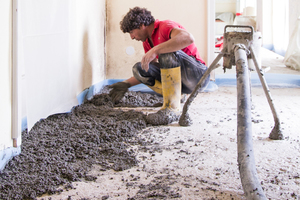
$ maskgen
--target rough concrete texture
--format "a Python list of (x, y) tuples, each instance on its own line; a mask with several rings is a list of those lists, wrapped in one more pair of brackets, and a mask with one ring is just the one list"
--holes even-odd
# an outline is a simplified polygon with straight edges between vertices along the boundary
[(173, 112), (167, 109), (163, 109), (161, 110), (160, 110), (155, 113), (151, 113), (146, 116), (146, 121), (148, 124), (157, 125), (166, 125), (170, 124), (175, 121), (179, 121), (178, 120), (180, 116), (180, 112), (176, 113), (177, 112)]
[[(126, 92), (124, 96), (119, 102), (114, 105), (114, 107), (156, 107), (156, 105), (160, 105), (163, 103), (163, 99), (162, 96), (154, 94), (129, 91), (127, 92)], [(101, 93), (106, 94), (108, 94), (110, 90), (107, 86), (102, 89)], [(93, 101), (98, 102), (98, 100), (101, 105), (102, 99), (95, 95), (93, 99)]]
[(179, 119), (179, 125), (182, 126), (188, 126), (192, 125), (192, 118), (191, 120), (187, 111), (183, 111), (182, 114)]
[[(116, 171), (120, 171), (131, 168), (137, 164), (135, 153), (131, 150), (127, 149), (129, 144), (143, 143), (135, 134), (146, 127), (145, 115), (141, 112), (137, 112), (132, 110), (126, 112), (119, 109), (114, 109), (111, 99), (108, 95), (105, 87), (104, 93), (97, 95), (91, 100), (79, 106), (74, 107), (70, 113), (60, 114), (53, 115), (36, 123), (30, 132), (24, 131), (22, 134), (22, 151), (20, 155), (13, 158), (7, 165), (0, 175), (0, 199), (33, 199), (45, 193), (51, 194), (59, 193), (63, 190), (57, 187), (63, 184), (66, 189), (73, 188), (72, 182), (82, 180), (93, 181), (98, 177), (87, 175), (93, 164), (101, 165), (101, 171), (112, 169)], [(116, 106), (125, 106), (129, 107), (144, 106), (150, 106), (162, 101), (162, 98), (155, 95), (145, 94), (133, 92), (128, 92), (121, 102)]]
[[(56, 121), (50, 124), (54, 127), (52, 132), (60, 136), (59, 138), (53, 136), (44, 140), (56, 145), (56, 140), (64, 140), (63, 146), (67, 144), (83, 144), (91, 149), (95, 146), (98, 151), (91, 155), (78, 152), (81, 157), (72, 162), (63, 156), (67, 151), (52, 148), (46, 149), (44, 155), (38, 151), (39, 145), (32, 141), (41, 141), (48, 134), (41, 132), (36, 136), (32, 135), (28, 143), (36, 144), (30, 146), (32, 153), (28, 156), (23, 153), (24, 163), (17, 167), (14, 160), (0, 176), (1, 195), (5, 186), (12, 196), (17, 191), (34, 191), (49, 185), (53, 182), (52, 191), (37, 198), (38, 200), (85, 199), (95, 200), (104, 199), (122, 200), (127, 199), (226, 199), (246, 199), (242, 187), (237, 162), (237, 108), (236, 87), (220, 87), (217, 92), (201, 93), (195, 98), (189, 110), (189, 116), (193, 120), (193, 124), (187, 127), (180, 126), (175, 122), (167, 126), (150, 126), (137, 123), (140, 129), (128, 129), (126, 123), (137, 120), (143, 121), (144, 114), (140, 115), (135, 112), (142, 110), (149, 113), (156, 112), (159, 108), (112, 108), (111, 104), (104, 107), (87, 103), (83, 106), (94, 108), (81, 115), (78, 107), (77, 115), (85, 116), (78, 122), (74, 122), (74, 127), (70, 126), (60, 130), (68, 114), (52, 116)], [(264, 191), (268, 199), (299, 199), (300, 183), (299, 165), (300, 151), (299, 121), (300, 115), (298, 109), (300, 102), (300, 88), (276, 89), (270, 89), (281, 119), (285, 140), (270, 140), (269, 135), (274, 125), (273, 118), (262, 88), (252, 88), (252, 101), (255, 108), (252, 112), (253, 143), (257, 172)], [(62, 172), (68, 166), (74, 166), (70, 173), (79, 176), (77, 181), (72, 181), (64, 177), (59, 167), (56, 171), (50, 171), (56, 164), (47, 164), (53, 156), (49, 152), (59, 151), (58, 155), (62, 155), (65, 160), (57, 163), (63, 163)], [(122, 157), (132, 159), (132, 163), (125, 163), (129, 168), (119, 171), (112, 169), (120, 163), (125, 162)], [(102, 134), (103, 139), (100, 134), (89, 133), (96, 129), (98, 123), (106, 130), (111, 130)], [(35, 133), (38, 127), (51, 127), (42, 121), (35, 126)], [(85, 128), (75, 134), (71, 133), (75, 131), (76, 123)], [(96, 134), (100, 140), (99, 147), (93, 143), (91, 138), (97, 138)], [(120, 117), (125, 116), (132, 116), (129, 121), (123, 119), (123, 123), (119, 123)], [(64, 184), (52, 179), (56, 173), (58, 180), (65, 180)], [(117, 131), (117, 127), (111, 124), (116, 124), (127, 131)], [(11, 185), (10, 181), (19, 181), (19, 185)], [(100, 113), (93, 118), (89, 112)], [(103, 124), (97, 117), (104, 115)], [(99, 100), (99, 105), (110, 99)], [(3, 179), (5, 173), (12, 175)], [(96, 163), (89, 165), (95, 157)], [(19, 176), (13, 175), (19, 169)], [(84, 169), (78, 173), (74, 169)], [(65, 134), (58, 134), (59, 130)], [(26, 180), (27, 176), (33, 180)], [(30, 165), (35, 167), (27, 169)], [(42, 187), (31, 188), (38, 185)], [(35, 176), (32, 171), (37, 171)], [(73, 119), (79, 119), (75, 115)], [(139, 115), (138, 119), (133, 117)], [(56, 159), (61, 160), (57, 155)]]

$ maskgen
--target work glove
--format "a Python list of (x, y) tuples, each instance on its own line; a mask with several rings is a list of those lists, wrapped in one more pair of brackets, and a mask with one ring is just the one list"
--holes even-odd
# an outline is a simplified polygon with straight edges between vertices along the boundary
[(108, 86), (109, 88), (113, 88), (112, 89), (109, 94), (109, 95), (112, 99), (113, 103), (117, 103), (122, 99), (124, 95), (128, 90), (129, 86), (130, 88), (131, 86), (129, 83), (125, 82), (118, 82)]

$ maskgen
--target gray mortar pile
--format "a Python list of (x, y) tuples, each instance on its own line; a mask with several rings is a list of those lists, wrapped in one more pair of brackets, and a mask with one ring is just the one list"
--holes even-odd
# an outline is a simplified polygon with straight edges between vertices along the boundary
[[(86, 180), (90, 182), (98, 178), (88, 175), (88, 173), (94, 163), (100, 165), (103, 171), (111, 169), (118, 171), (125, 170), (137, 165), (137, 160), (133, 151), (128, 149), (129, 144), (138, 144), (142, 142), (137, 136), (137, 133), (148, 126), (143, 113), (131, 110), (126, 112), (119, 109), (115, 109), (110, 97), (107, 93), (108, 89), (104, 88), (101, 94), (94, 96), (93, 99), (73, 108), (70, 113), (58, 114), (52, 115), (37, 122), (29, 132), (25, 131), (22, 134), (22, 150), (21, 154), (13, 158), (0, 173), (0, 199), (33, 199), (46, 193), (51, 194), (59, 193), (64, 190), (58, 187), (63, 185), (65, 189), (69, 189), (73, 188), (72, 182)], [(121, 102), (114, 106), (124, 106), (128, 107), (145, 106), (152, 106), (158, 103), (162, 103), (162, 98), (158, 96), (144, 93), (127, 92)]]

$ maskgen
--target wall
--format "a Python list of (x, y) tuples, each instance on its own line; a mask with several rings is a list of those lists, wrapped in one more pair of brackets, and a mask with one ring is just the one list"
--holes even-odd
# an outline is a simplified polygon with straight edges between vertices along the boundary
[[(215, 16), (224, 21), (214, 21), (215, 29), (215, 36), (216, 38), (220, 38), (224, 33), (224, 29), (226, 25), (232, 25), (234, 21), (236, 10), (236, 0), (216, 0), (215, 3)], [(230, 16), (229, 13), (232, 13)], [(220, 17), (221, 14), (221, 19)], [(225, 16), (227, 17), (224, 17)], [(227, 20), (224, 20), (225, 19)]]
[[(254, 15), (256, 14), (256, 10), (257, 0), (236, 0), (236, 11), (240, 13), (243, 13), (243, 15), (247, 14), (243, 12), (245, 11), (244, 8), (249, 7), (253, 7), (254, 9)], [(249, 14), (248, 15), (249, 17)]]
[(298, 0), (289, 0), (289, 35), (290, 37), (293, 32), (297, 23), (297, 18), (300, 17), (300, 1)]
[(263, 36), (263, 46), (268, 49), (272, 50), (281, 55), (284, 56), (288, 43), (289, 38), (295, 26), (295, 23), (300, 14), (300, 0), (279, 1), (281, 0), (257, 0), (258, 4), (258, 31), (262, 32)]
[(236, 0), (215, 0), (215, 11), (216, 13), (221, 12), (229, 12), (236, 13)]
[[(150, 10), (155, 19), (163, 20), (170, 19), (181, 23), (188, 31), (192, 33), (195, 38), (195, 42), (202, 58), (207, 62), (207, 7), (206, 0), (191, 0), (187, 2), (176, 0), (178, 1), (170, 0), (145, 0), (141, 1), (137, 0), (109, 0), (107, 3), (107, 74), (107, 79), (128, 78), (132, 76), (132, 67), (135, 63), (140, 61), (144, 52), (142, 45), (142, 43), (131, 39), (128, 33), (124, 34), (120, 29), (119, 24), (125, 14), (132, 8), (136, 6), (144, 7)], [(126, 48), (134, 47), (134, 54), (130, 55), (126, 54)]]
[(264, 47), (271, 50), (272, 48), (273, 50), (273, 23), (272, 19), (273, 13), (273, 0), (258, 0), (257, 5), (258, 5), (257, 14), (257, 31), (261, 32), (262, 34), (262, 39), (263, 47)]
[(0, 134), (0, 151), (12, 146), (11, 131), (11, 111), (12, 105), (11, 100), (12, 102), (11, 95), (12, 97), (11, 88), (11, 70), (12, 64), (11, 60), (12, 42), (12, 2), (8, 0), (4, 1), (0, 1), (0, 25), (1, 29), (0, 34), (0, 77), (0, 96), (1, 94), (0, 103), (0, 125), (1, 129)]
[(19, 62), (20, 66), (23, 70), (24, 83), (23, 92), (25, 101), (27, 121), (29, 129), (39, 120), (52, 114), (69, 111), (73, 106), (78, 104), (76, 96), (86, 88), (96, 83), (105, 79), (105, 50), (104, 46), (105, 36), (105, 0), (91, 0), (87, 1), (83, 0), (21, 0), (19, 4)]

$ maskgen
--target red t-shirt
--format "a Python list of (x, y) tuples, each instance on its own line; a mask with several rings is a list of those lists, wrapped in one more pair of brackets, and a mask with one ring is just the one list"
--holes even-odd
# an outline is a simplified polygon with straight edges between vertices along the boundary
[[(171, 32), (173, 28), (180, 28), (185, 30), (186, 29), (179, 24), (175, 22), (170, 20), (166, 20), (162, 21), (156, 20), (154, 23), (154, 29), (151, 36), (153, 43), (154, 47), (155, 46), (166, 41), (170, 39), (170, 32)], [(196, 59), (197, 60), (204, 64), (206, 64), (205, 63), (200, 56), (197, 48), (195, 44), (194, 43), (181, 50), (187, 54), (187, 55), (195, 57)], [(148, 38), (144, 43), (143, 41), (143, 46), (146, 54), (151, 48), (150, 44), (148, 40)]]

